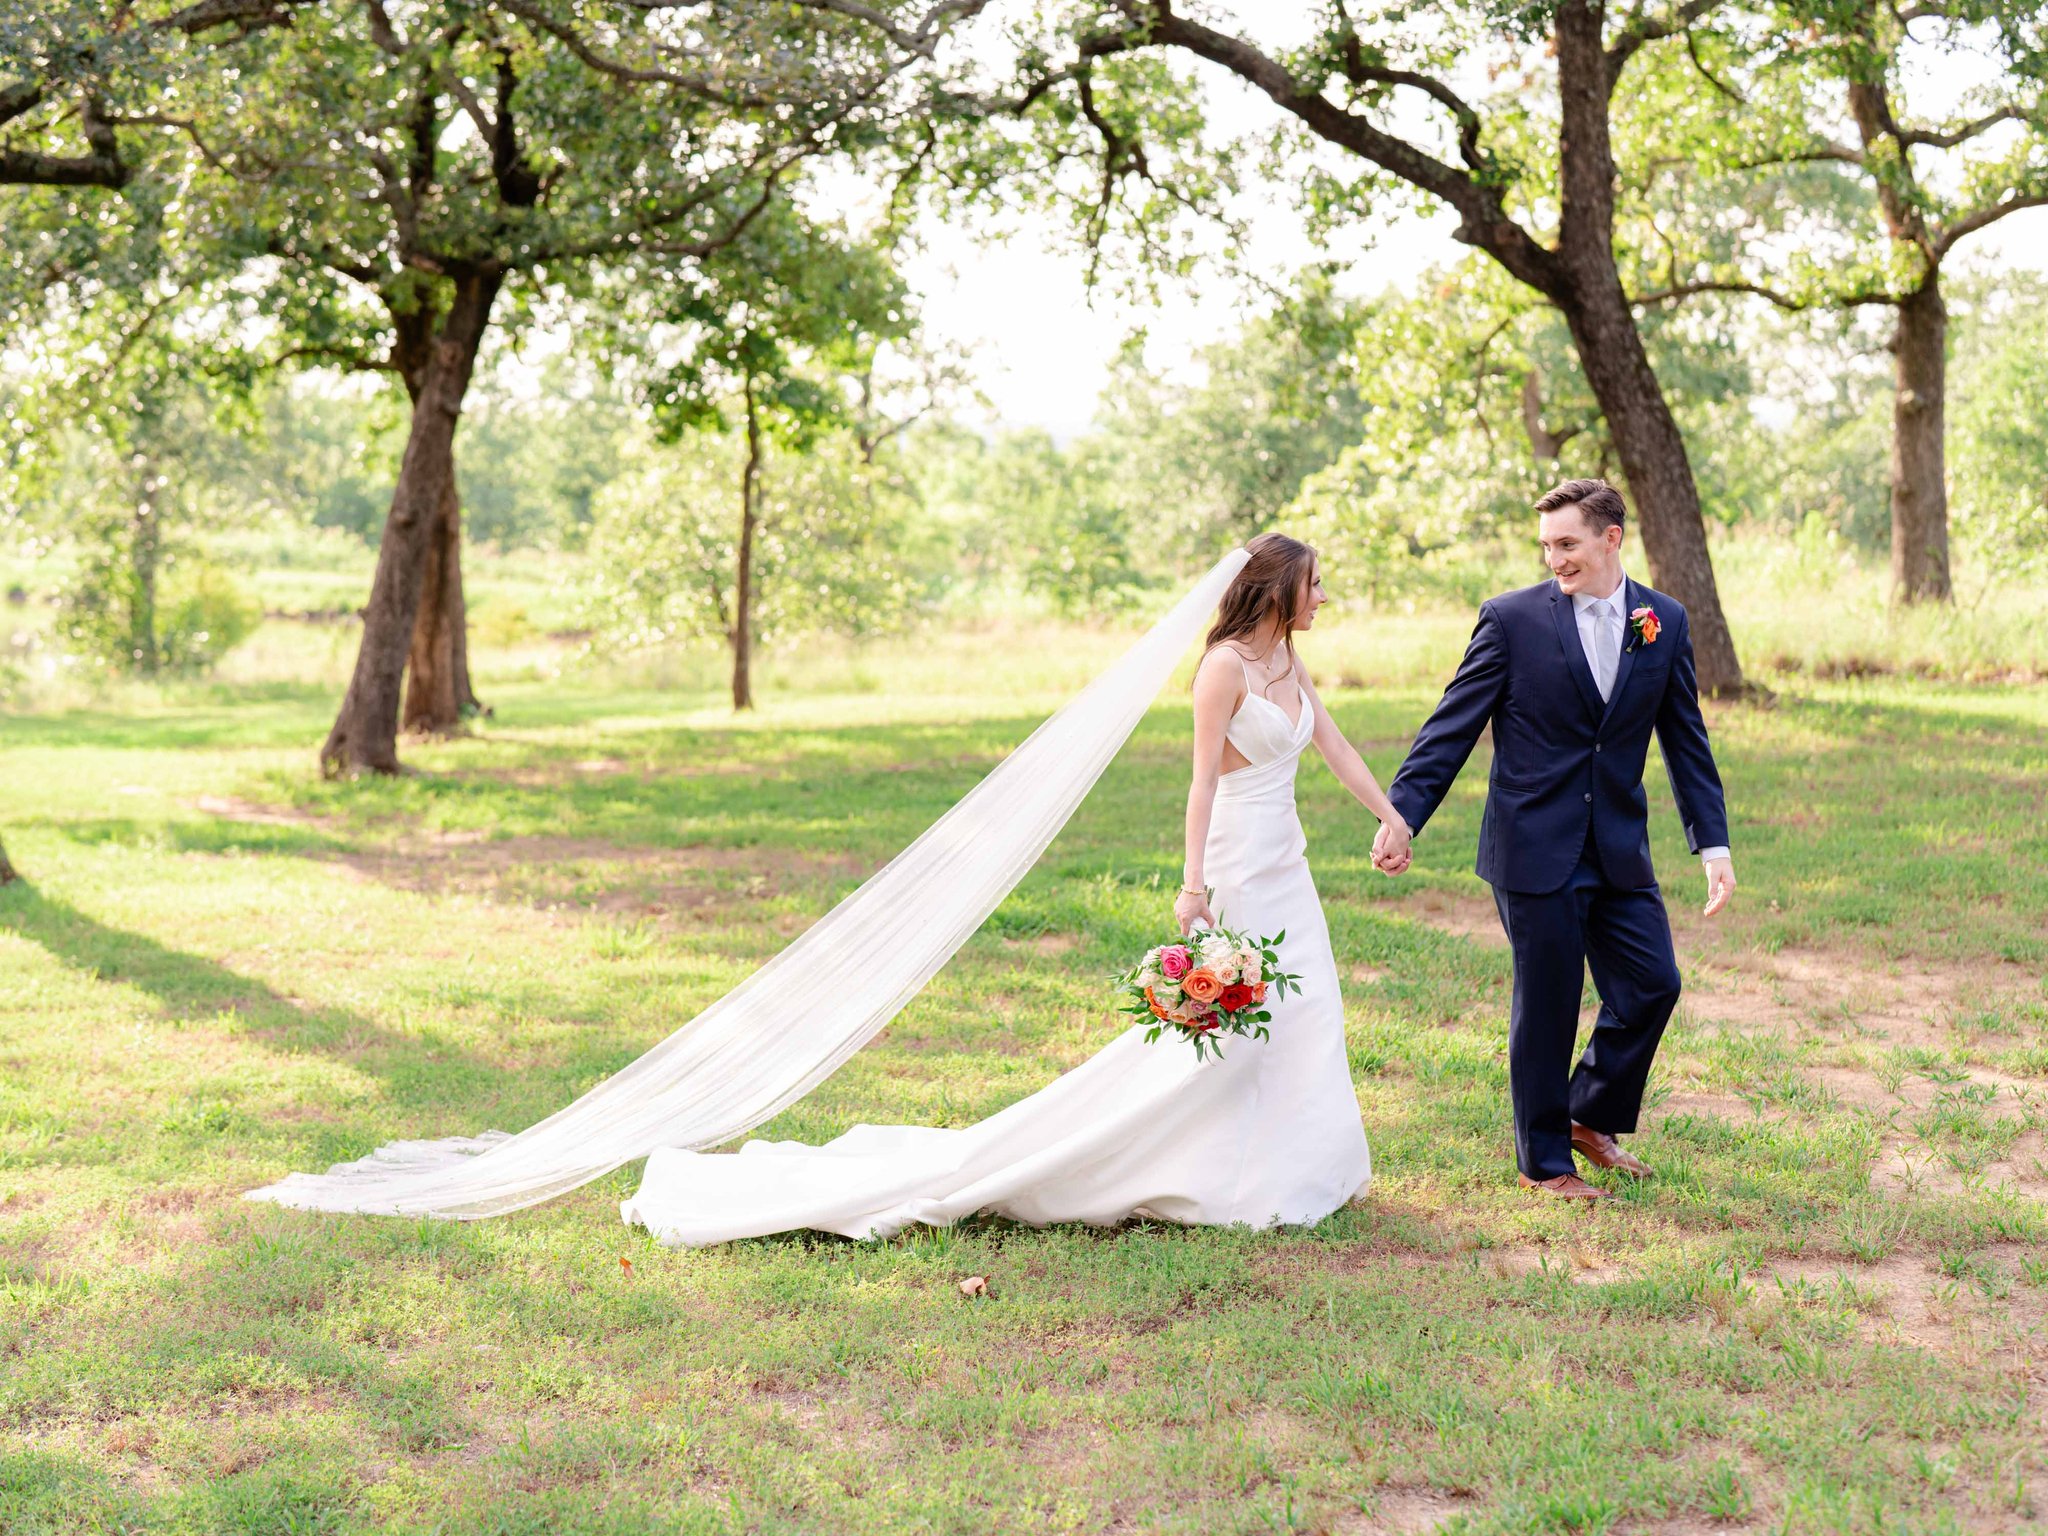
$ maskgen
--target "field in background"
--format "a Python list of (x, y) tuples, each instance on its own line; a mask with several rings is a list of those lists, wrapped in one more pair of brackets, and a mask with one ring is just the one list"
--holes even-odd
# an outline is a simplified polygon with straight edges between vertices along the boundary
[[(1370, 1198), (1308, 1233), (964, 1227), (872, 1246), (797, 1237), (670, 1254), (617, 1222), (632, 1168), (544, 1209), (477, 1226), (315, 1218), (240, 1202), (240, 1190), (404, 1136), (524, 1126), (618, 1068), (772, 954), (956, 799), (1129, 635), (1026, 618), (772, 655), (755, 717), (732, 718), (716, 651), (581, 660), (557, 568), (476, 563), (480, 690), (498, 712), (472, 739), (407, 747), (419, 774), (393, 783), (322, 784), (311, 763), (354, 650), (347, 624), (272, 620), (212, 683), (100, 687), (31, 675), (0, 725), (0, 836), (30, 882), (0, 894), (0, 1531), (935, 1531), (2006, 1532), (2048, 1519), (2048, 989), (2048, 694), (1953, 679), (2048, 670), (2027, 591), (1996, 591), (1952, 616), (1887, 616), (1871, 573), (1730, 545), (1720, 565), (1745, 654), (1778, 690), (1773, 705), (1711, 711), (1735, 812), (1737, 907), (1711, 926), (1660, 783), (1652, 822), (1688, 980), (1638, 1147), (1661, 1175), (1598, 1213), (1538, 1206), (1511, 1187), (1503, 1032), (1508, 967), (1484, 888), (1469, 874), (1484, 766), (1475, 762), (1400, 882), (1369, 869), (1370, 823), (1314, 761), (1303, 767), (1302, 808), (1344, 975), (1352, 1067), (1380, 1175)], [(965, 1124), (1039, 1087), (1112, 1034), (1102, 983), (1168, 912), (1185, 775), (1182, 695), (1170, 690), (1039, 867), (889, 1032), (761, 1134), (818, 1139), (860, 1120)], [(1341, 723), (1387, 776), (1459, 651), (1468, 613), (1347, 612), (1303, 646)], [(258, 566), (267, 607), (346, 604), (348, 575)]]

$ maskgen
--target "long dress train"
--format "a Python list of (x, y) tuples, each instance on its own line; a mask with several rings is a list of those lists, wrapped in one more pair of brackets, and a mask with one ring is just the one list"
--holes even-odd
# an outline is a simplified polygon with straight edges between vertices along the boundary
[(672, 1246), (698, 1246), (789, 1230), (812, 1229), (865, 1238), (890, 1236), (912, 1223), (944, 1225), (981, 1210), (1037, 1225), (1073, 1221), (1110, 1225), (1135, 1215), (1192, 1224), (1276, 1225), (1316, 1222), (1366, 1190), (1371, 1162), (1348, 1066), (1342, 1003), (1324, 913), (1310, 873), (1294, 797), (1295, 768), (1315, 726), (1307, 696), (1293, 721), (1279, 705), (1249, 689), (1227, 733), (1250, 765), (1220, 777), (1204, 859), (1219, 921), (1266, 936), (1285, 930), (1281, 964), (1301, 978), (1302, 992), (1273, 1005), (1269, 1039), (1227, 1041), (1223, 1059), (1197, 1062), (1187, 1044), (1164, 1038), (1148, 1045), (1140, 1023), (1042, 1090), (967, 1128), (858, 1125), (823, 1146), (752, 1139), (733, 1154), (656, 1149), (622, 1215)]

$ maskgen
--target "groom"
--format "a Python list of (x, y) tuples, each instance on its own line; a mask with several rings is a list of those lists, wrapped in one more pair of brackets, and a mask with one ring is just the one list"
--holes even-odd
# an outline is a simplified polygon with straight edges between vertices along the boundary
[[(1668, 919), (1651, 864), (1642, 776), (1650, 737), (1655, 732), (1690, 847), (1705, 860), (1709, 917), (1723, 908), (1735, 888), (1722, 789), (1700, 710), (1686, 612), (1673, 599), (1624, 577), (1621, 564), (1626, 508), (1618, 491), (1599, 479), (1575, 479), (1538, 500), (1540, 546), (1554, 579), (1483, 603), (1464, 660), (1387, 791), (1407, 829), (1382, 828), (1373, 850), (1374, 865), (1393, 875), (1408, 867), (1410, 839), (1434, 813), (1486, 726), (1494, 733), (1489, 792), (1479, 835), (1477, 871), (1491, 886), (1514, 959), (1508, 1059), (1521, 1184), (1562, 1198), (1599, 1199), (1607, 1193), (1579, 1178), (1572, 1154), (1639, 1178), (1652, 1172), (1616, 1140), (1634, 1131), (1652, 1058), (1681, 989)], [(1569, 1067), (1587, 964), (1602, 1002), (1592, 1037), (1575, 1070)]]

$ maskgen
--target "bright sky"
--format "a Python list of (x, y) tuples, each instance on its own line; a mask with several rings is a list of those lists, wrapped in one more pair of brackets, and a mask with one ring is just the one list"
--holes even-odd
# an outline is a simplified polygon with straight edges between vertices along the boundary
[[(1032, 220), (1001, 245), (986, 245), (965, 228), (934, 229), (927, 252), (906, 264), (932, 341), (958, 348), (991, 406), (991, 417), (1008, 426), (1041, 426), (1063, 439), (1087, 429), (1119, 343), (1133, 329), (1147, 329), (1149, 362), (1178, 372), (1201, 346), (1238, 328), (1247, 299), (1234, 282), (1213, 273), (1188, 285), (1166, 286), (1157, 305), (1130, 303), (1106, 284), (1089, 295), (1082, 256), (1062, 249), (1050, 230)], [(1422, 269), (1467, 254), (1448, 234), (1455, 220), (1443, 214), (1382, 225), (1369, 247), (1362, 239), (1338, 254), (1349, 261), (1347, 291), (1361, 295), (1409, 282)], [(2048, 210), (2030, 210), (1974, 238), (1968, 248), (1971, 266), (2022, 265), (2048, 271)], [(1319, 256), (1287, 202), (1283, 190), (1254, 222), (1256, 268), (1278, 282)], [(1204, 67), (1211, 121), (1223, 136), (1258, 130), (1272, 125), (1278, 110), (1227, 75)], [(1312, 7), (1304, 0), (1258, 0), (1256, 28), (1239, 27), (1262, 42), (1284, 44), (1304, 25)], [(1938, 98), (1964, 82), (1943, 71), (1944, 78), (1924, 78), (1919, 100)], [(1254, 11), (1242, 2), (1233, 9), (1242, 17)]]

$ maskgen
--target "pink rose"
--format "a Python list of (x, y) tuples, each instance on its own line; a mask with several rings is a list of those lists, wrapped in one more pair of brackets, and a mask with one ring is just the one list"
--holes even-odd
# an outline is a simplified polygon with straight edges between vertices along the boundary
[(1187, 948), (1179, 944), (1162, 948), (1159, 955), (1159, 964), (1161, 972), (1168, 980), (1178, 982), (1192, 967), (1192, 958)]

